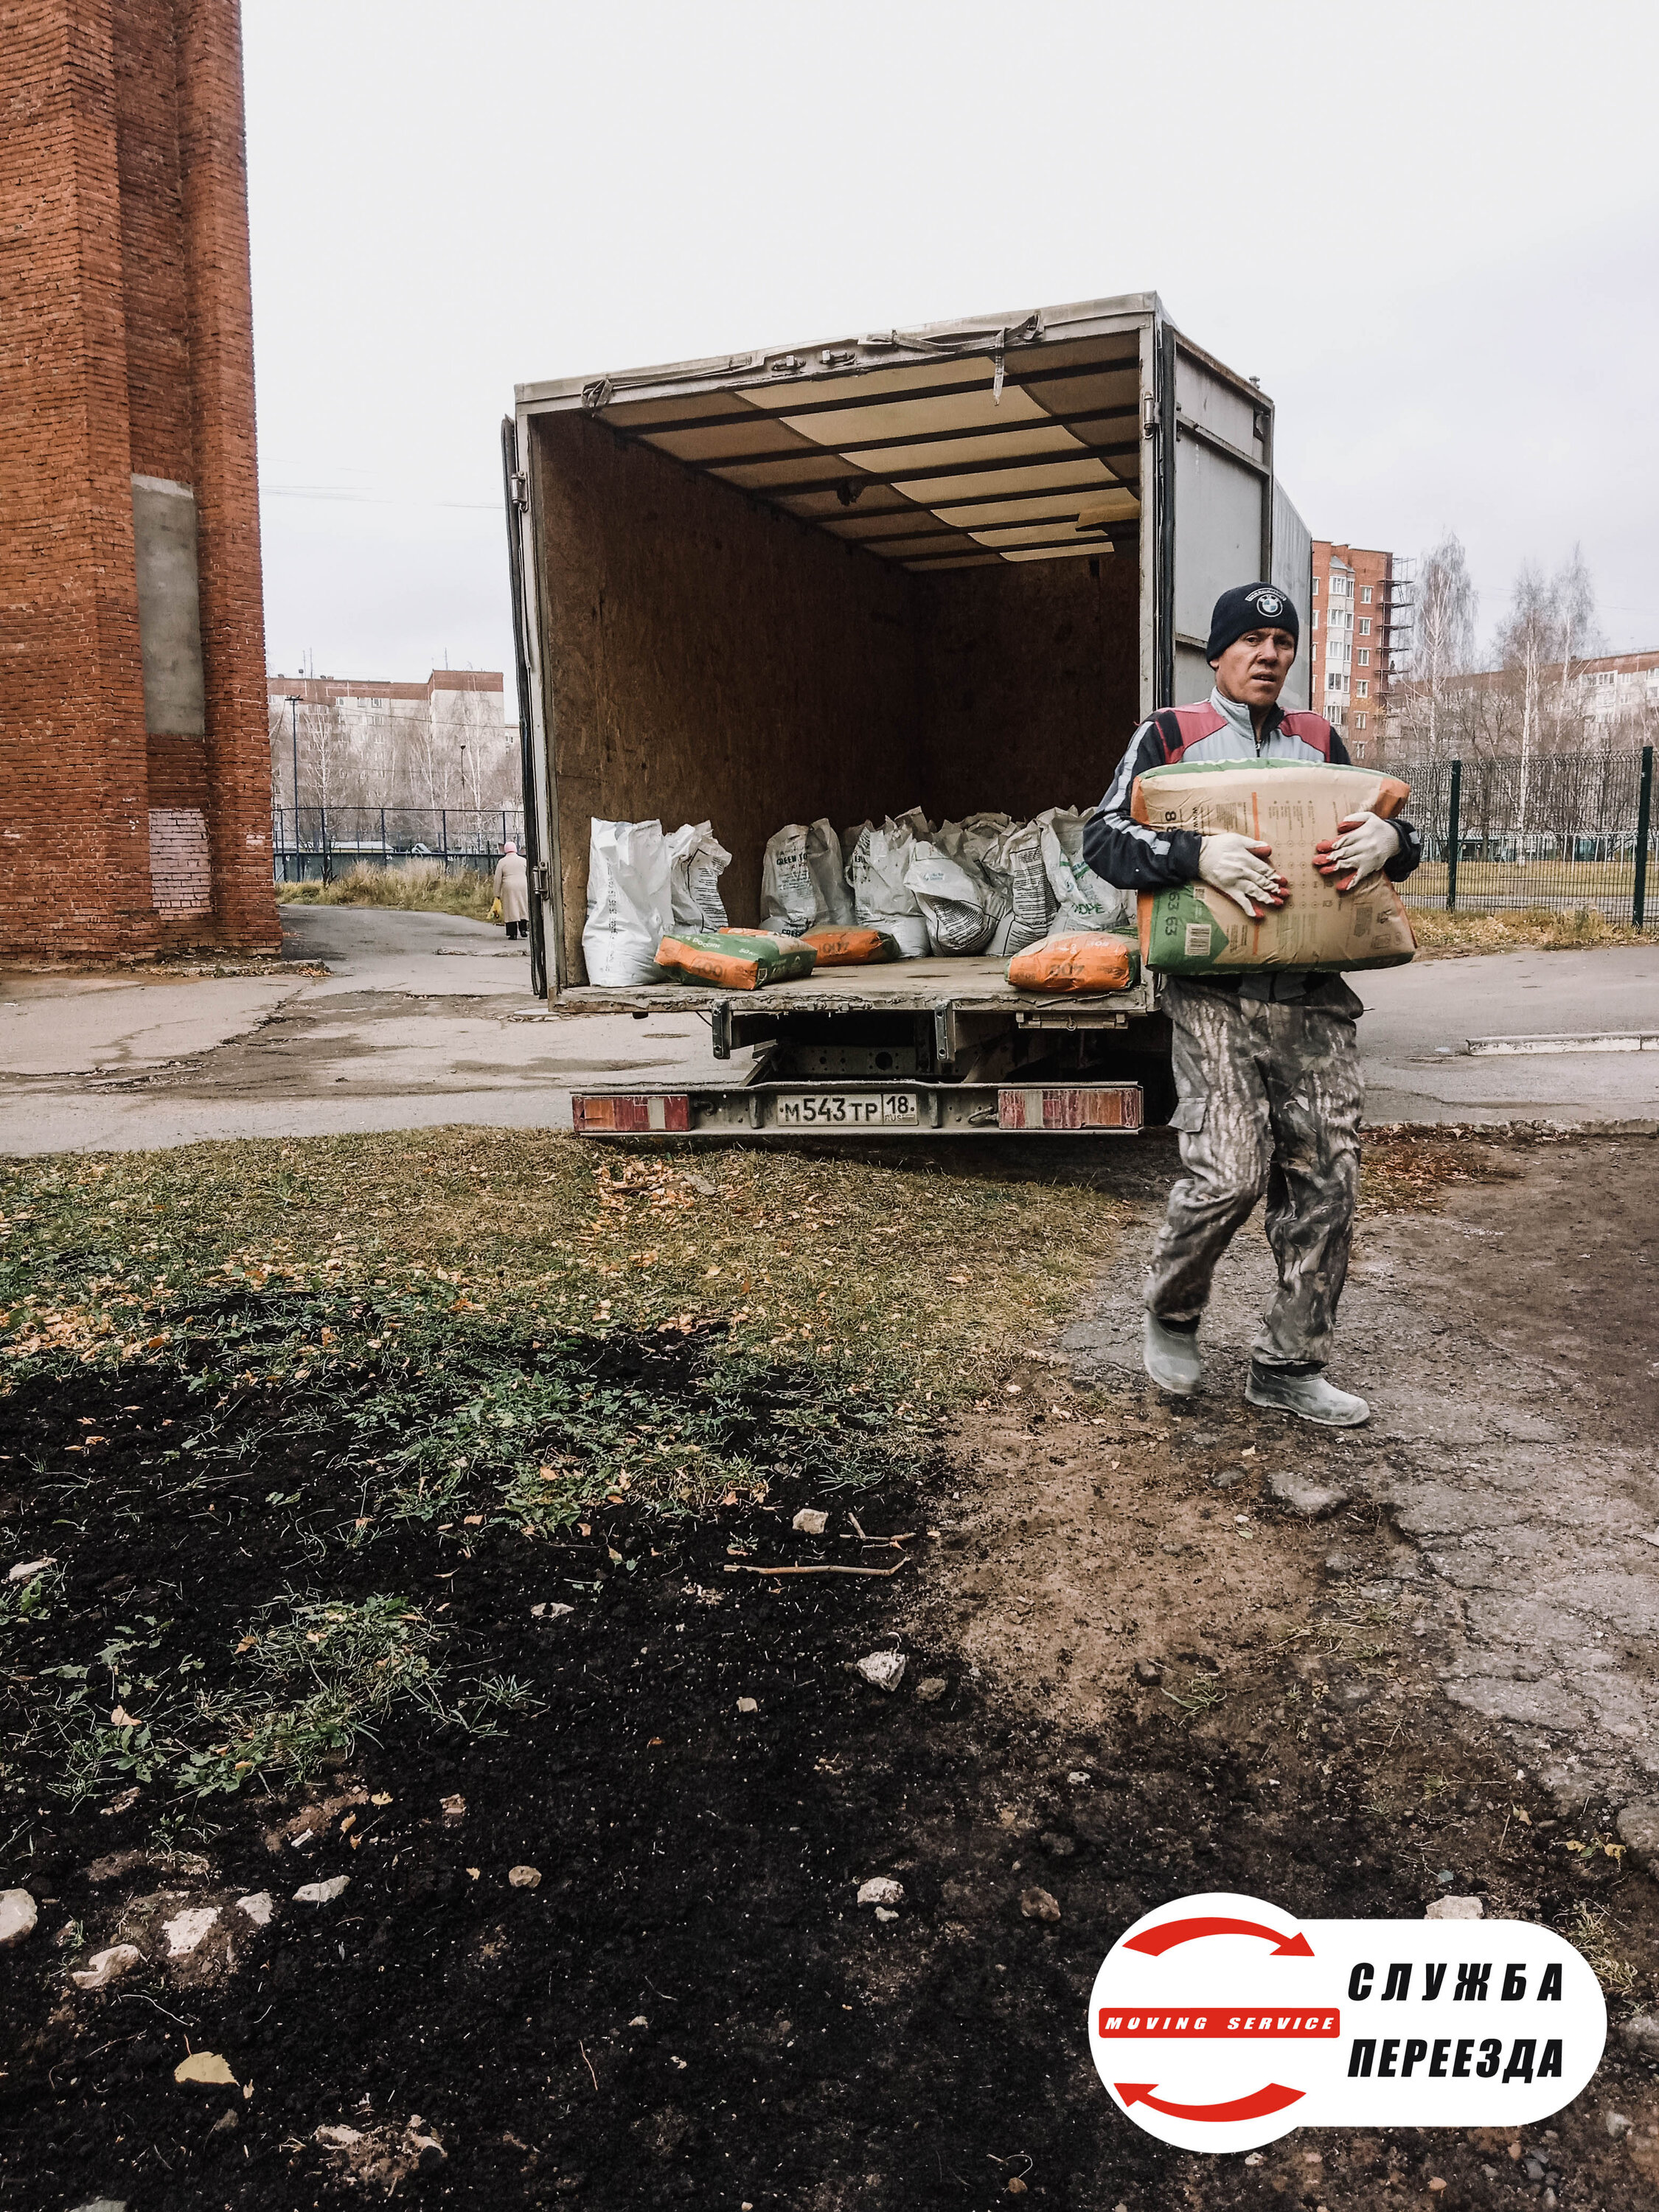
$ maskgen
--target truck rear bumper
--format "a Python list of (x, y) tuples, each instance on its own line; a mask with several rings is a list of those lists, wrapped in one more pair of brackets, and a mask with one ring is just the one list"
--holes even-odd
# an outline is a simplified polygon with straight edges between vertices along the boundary
[(1135, 1135), (1143, 1127), (1143, 1094), (1138, 1084), (836, 1085), (778, 1082), (713, 1087), (573, 1094), (573, 1127), (580, 1137), (611, 1138), (651, 1134), (779, 1138), (854, 1136), (861, 1138), (950, 1134), (992, 1136), (1000, 1134)]

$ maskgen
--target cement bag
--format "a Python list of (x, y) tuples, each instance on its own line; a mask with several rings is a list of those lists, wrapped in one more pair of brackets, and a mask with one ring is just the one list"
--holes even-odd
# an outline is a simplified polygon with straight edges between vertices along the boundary
[(1004, 813), (983, 811), (967, 816), (960, 821), (943, 823), (933, 842), (949, 857), (983, 873), (983, 859), (1000, 836), (1013, 826), (1011, 817)]
[(1053, 935), (1008, 962), (1006, 979), (1017, 988), (1048, 994), (1103, 994), (1128, 990), (1139, 979), (1139, 955), (1136, 942), (1124, 934), (1091, 930), (1066, 935)]
[(901, 958), (898, 944), (890, 933), (876, 929), (855, 928), (809, 932), (803, 940), (815, 951), (818, 968), (882, 963)]
[(961, 957), (979, 953), (989, 942), (1005, 908), (981, 874), (972, 864), (951, 859), (931, 842), (916, 842), (909, 848), (904, 881), (922, 910), (931, 951), (938, 957)]
[(1008, 825), (983, 851), (980, 866), (989, 885), (1006, 909), (987, 948), (998, 957), (1008, 957), (1043, 939), (1057, 907), (1044, 862), (1041, 823)]
[(862, 830), (848, 865), (848, 875), (853, 889), (857, 924), (888, 933), (896, 940), (902, 958), (926, 957), (929, 951), (927, 927), (920, 903), (904, 879), (908, 859), (915, 841), (911, 829), (889, 820), (882, 828)]
[(826, 818), (807, 825), (790, 823), (768, 841), (764, 854), (762, 880), (763, 926), (799, 936), (808, 928), (848, 926), (854, 920), (854, 903), (847, 886), (842, 842), (835, 829)]
[(671, 860), (660, 822), (629, 823), (593, 820), (591, 824), (586, 919), (581, 939), (589, 982), (603, 988), (625, 987), (662, 981), (655, 957), (657, 946), (672, 923)]
[(676, 930), (708, 931), (725, 927), (728, 919), (718, 887), (718, 878), (730, 864), (732, 856), (714, 836), (709, 822), (685, 826), (671, 834), (665, 840), (670, 858), (672, 921)]
[(729, 929), (663, 938), (658, 949), (658, 964), (678, 978), (748, 991), (811, 974), (816, 960), (813, 949), (794, 939), (773, 933)]
[(1399, 780), (1362, 768), (1270, 759), (1234, 763), (1174, 763), (1137, 777), (1132, 803), (1133, 817), (1158, 830), (1187, 829), (1205, 834), (1233, 830), (1272, 847), (1272, 864), (1291, 885), (1285, 904), (1254, 920), (1213, 888), (1199, 881), (1139, 894), (1139, 931), (1143, 962), (1154, 969), (1182, 975), (1284, 968), (1332, 972), (1404, 964), (1413, 957), (1416, 940), (1394, 884), (1378, 873), (1350, 894), (1340, 892), (1314, 866), (1316, 852), (1348, 815), (1365, 811), (1389, 818), (1403, 810), (1410, 788)]
[(1044, 866), (1057, 907), (1047, 933), (1051, 936), (1070, 935), (1091, 930), (1133, 929), (1136, 915), (1134, 895), (1109, 885), (1089, 868), (1083, 857), (1084, 817), (1073, 810), (1050, 809), (1036, 818), (1041, 826)]

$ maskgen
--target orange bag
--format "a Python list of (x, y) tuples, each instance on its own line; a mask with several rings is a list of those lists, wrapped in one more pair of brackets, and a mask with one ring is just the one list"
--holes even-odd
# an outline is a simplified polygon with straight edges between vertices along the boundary
[(816, 959), (811, 946), (768, 933), (737, 930), (694, 933), (688, 937), (664, 936), (655, 955), (658, 966), (686, 978), (729, 988), (752, 990), (769, 983), (791, 980), (811, 973)]
[(1017, 988), (1053, 994), (1108, 993), (1129, 989), (1138, 979), (1139, 954), (1127, 938), (1109, 933), (1081, 933), (1048, 939), (1019, 954), (1008, 963), (1006, 979)]
[(886, 933), (872, 928), (847, 928), (811, 931), (800, 940), (814, 948), (819, 967), (872, 964), (890, 961), (900, 957), (896, 939)]

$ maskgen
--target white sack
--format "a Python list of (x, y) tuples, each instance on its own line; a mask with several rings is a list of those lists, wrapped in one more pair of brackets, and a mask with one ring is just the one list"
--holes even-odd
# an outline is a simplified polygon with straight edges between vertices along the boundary
[(709, 821), (695, 825), (687, 824), (670, 835), (665, 840), (670, 860), (672, 921), (675, 932), (717, 930), (726, 927), (729, 919), (718, 888), (718, 879), (732, 858), (713, 835)]
[(983, 811), (969, 815), (958, 822), (944, 823), (933, 841), (943, 853), (983, 875), (983, 859), (1000, 837), (1014, 825), (1006, 813)]
[(658, 945), (672, 927), (671, 859), (659, 821), (634, 823), (593, 820), (591, 823), (587, 912), (581, 944), (590, 982), (599, 987), (624, 987), (663, 980), (655, 959)]
[(821, 818), (809, 825), (789, 824), (767, 842), (762, 878), (762, 927), (798, 937), (811, 930), (852, 926), (854, 908), (847, 884), (841, 840), (830, 822)]
[(1009, 824), (984, 851), (981, 863), (981, 871), (1005, 910), (987, 948), (998, 957), (1009, 957), (1045, 939), (1057, 905), (1044, 863), (1041, 823)]
[(902, 958), (927, 957), (929, 949), (927, 928), (921, 906), (905, 880), (906, 867), (915, 839), (910, 828), (889, 821), (881, 828), (861, 830), (847, 871), (854, 892), (856, 923), (884, 931), (896, 940)]
[(952, 858), (933, 842), (921, 840), (910, 846), (904, 881), (922, 910), (931, 951), (937, 956), (958, 957), (976, 954), (987, 946), (1006, 907), (971, 861)]
[(1084, 817), (1075, 810), (1048, 809), (1036, 819), (1041, 830), (1044, 867), (1056, 905), (1048, 935), (1121, 929), (1133, 926), (1136, 912), (1135, 895), (1108, 884), (1090, 868), (1083, 858)]

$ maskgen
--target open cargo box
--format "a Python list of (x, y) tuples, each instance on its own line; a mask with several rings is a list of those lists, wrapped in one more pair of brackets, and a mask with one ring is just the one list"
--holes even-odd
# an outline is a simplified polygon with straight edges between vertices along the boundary
[[(581, 946), (591, 819), (708, 820), (734, 857), (721, 887), (733, 921), (757, 921), (764, 841), (785, 823), (828, 817), (839, 829), (918, 804), (936, 821), (987, 808), (1027, 818), (1049, 805), (1095, 804), (1136, 722), (1156, 706), (1206, 696), (1212, 678), (1201, 651), (1213, 598), (1227, 586), (1265, 574), (1309, 613), (1311, 549), (1305, 526), (1273, 485), (1272, 401), (1177, 331), (1152, 294), (520, 387), (504, 434), (532, 882), (535, 986), (584, 1004), (707, 1006), (730, 1042), (754, 1041), (787, 1004), (847, 1036), (848, 971), (770, 988), (739, 1010), (727, 994), (659, 986), (645, 994), (586, 989)], [(995, 963), (904, 963), (934, 972), (889, 983), (937, 1012), (1012, 1027), (1017, 1000)], [(1059, 1001), (1068, 1030), (1117, 1028), (1151, 1009), (1151, 988), (1112, 1002)], [(923, 1070), (962, 1080), (966, 1064), (928, 1056)], [(1305, 659), (1285, 696), (1306, 704)]]

